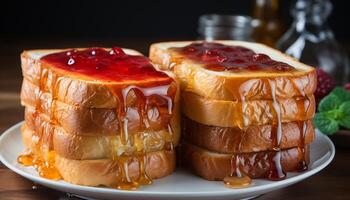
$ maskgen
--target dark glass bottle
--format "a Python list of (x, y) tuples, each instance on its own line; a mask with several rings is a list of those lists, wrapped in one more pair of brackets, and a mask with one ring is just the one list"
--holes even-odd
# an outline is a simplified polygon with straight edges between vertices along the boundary
[(315, 67), (319, 67), (328, 73), (333, 77), (337, 84), (341, 85), (348, 82), (349, 78), (349, 67), (347, 54), (335, 39), (332, 31), (327, 24), (327, 20), (332, 10), (332, 3), (328, 0), (297, 0), (295, 6), (291, 9), (291, 13), (294, 18), (294, 21), (290, 28), (277, 43), (277, 48), (307, 64)]
[(253, 40), (257, 42), (263, 43), (270, 46), (274, 47), (276, 43), (283, 33), (282, 29), (282, 24), (278, 13), (279, 5), (279, 0), (255, 0), (253, 12), (252, 16), (254, 20)]

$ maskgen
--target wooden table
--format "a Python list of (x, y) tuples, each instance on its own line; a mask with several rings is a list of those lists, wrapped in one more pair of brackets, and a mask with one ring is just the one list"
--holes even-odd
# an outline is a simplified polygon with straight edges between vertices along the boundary
[[(22, 77), (21, 76), (19, 57), (20, 52), (24, 49), (43, 48), (63, 48), (79, 46), (79, 47), (88, 46), (112, 46), (116, 44), (120, 44), (120, 46), (128, 46), (132, 48), (139, 49), (143, 52), (147, 51), (148, 45), (157, 40), (147, 39), (148, 40), (136, 39), (132, 40), (128, 39), (104, 39), (103, 41), (90, 39), (88, 42), (73, 40), (64, 40), (52, 39), (48, 40), (30, 39), (22, 40), (10, 38), (1, 38), (7, 41), (0, 42), (5, 45), (0, 47), (0, 133), (19, 121), (23, 120), (23, 109), (20, 105), (19, 98), (19, 94)], [(329, 200), (342, 199), (350, 199), (350, 150), (345, 150), (337, 149), (336, 155), (334, 161), (325, 169), (311, 178), (289, 187), (262, 196), (257, 199), (276, 199), (280, 200), (295, 199), (325, 199)], [(60, 192), (37, 185), (16, 174), (0, 163), (0, 200), (21, 200), (48, 199), (52, 200), (56, 199), (65, 200), (78, 198), (68, 196), (64, 193)], [(129, 43), (126, 41), (134, 41)]]

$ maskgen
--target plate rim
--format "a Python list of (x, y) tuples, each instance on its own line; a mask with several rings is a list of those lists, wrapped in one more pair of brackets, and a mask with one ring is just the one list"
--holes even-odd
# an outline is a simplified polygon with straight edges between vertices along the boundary
[[(146, 195), (149, 196), (156, 195), (159, 197), (189, 197), (212, 196), (226, 196), (236, 194), (242, 194), (240, 195), (248, 194), (254, 192), (267, 190), (273, 188), (278, 188), (288, 186), (292, 184), (296, 183), (313, 175), (319, 172), (330, 164), (334, 158), (335, 154), (335, 147), (332, 141), (326, 136), (316, 129), (316, 138), (321, 136), (325, 140), (330, 147), (330, 154), (328, 159), (324, 162), (315, 168), (284, 180), (274, 182), (272, 181), (268, 184), (261, 185), (245, 188), (232, 190), (222, 191), (206, 191), (184, 192), (171, 192), (145, 191), (137, 190), (131, 191), (119, 190), (111, 188), (97, 187), (77, 185), (63, 181), (56, 181), (43, 178), (36, 175), (31, 174), (19, 169), (14, 165), (8, 162), (3, 156), (2, 150), (0, 147), (0, 161), (9, 169), (25, 178), (38, 183), (44, 185), (53, 189), (60, 190), (56, 188), (59, 187), (65, 189), (79, 191), (87, 191), (100, 194), (103, 193), (133, 196), (137, 197)], [(0, 146), (8, 136), (18, 128), (20, 131), (20, 127), (24, 122), (24, 120), (13, 125), (9, 128), (4, 131), (0, 136)]]

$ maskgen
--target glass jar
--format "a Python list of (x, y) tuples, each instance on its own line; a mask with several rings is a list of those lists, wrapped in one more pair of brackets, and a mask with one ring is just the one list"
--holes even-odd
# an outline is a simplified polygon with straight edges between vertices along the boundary
[(214, 40), (234, 40), (251, 41), (252, 32), (253, 28), (253, 22), (252, 18), (248, 16), (234, 15), (222, 15), (210, 14), (208, 15), (204, 15), (200, 16), (199, 21), (199, 26), (198, 31), (200, 35), (200, 39), (209, 41)]

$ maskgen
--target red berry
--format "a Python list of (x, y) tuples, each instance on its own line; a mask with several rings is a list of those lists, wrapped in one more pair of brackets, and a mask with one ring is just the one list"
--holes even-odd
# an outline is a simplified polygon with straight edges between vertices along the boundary
[(319, 68), (318, 67), (316, 71), (317, 73), (317, 86), (314, 96), (315, 94), (316, 101), (317, 103), (325, 96), (329, 93), (330, 93), (333, 88), (335, 87), (335, 83), (331, 76), (321, 69)]
[(344, 88), (349, 91), (350, 91), (350, 83), (348, 83), (344, 85)]

